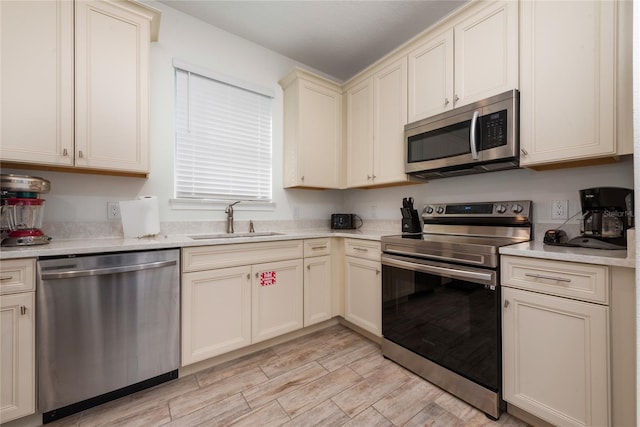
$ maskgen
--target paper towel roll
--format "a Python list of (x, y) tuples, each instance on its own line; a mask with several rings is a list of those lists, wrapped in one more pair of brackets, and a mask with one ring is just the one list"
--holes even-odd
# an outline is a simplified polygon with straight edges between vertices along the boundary
[(158, 202), (156, 196), (142, 196), (135, 200), (119, 202), (124, 235), (125, 238), (137, 238), (156, 235), (160, 232)]

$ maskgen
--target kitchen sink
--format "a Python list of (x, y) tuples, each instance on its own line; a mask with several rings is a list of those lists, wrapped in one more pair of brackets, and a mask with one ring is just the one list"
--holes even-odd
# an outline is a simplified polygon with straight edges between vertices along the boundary
[(245, 232), (243, 233), (227, 233), (205, 234), (190, 235), (186, 237), (196, 240), (215, 239), (243, 238), (252, 237), (264, 237), (282, 235), (285, 233), (271, 232)]

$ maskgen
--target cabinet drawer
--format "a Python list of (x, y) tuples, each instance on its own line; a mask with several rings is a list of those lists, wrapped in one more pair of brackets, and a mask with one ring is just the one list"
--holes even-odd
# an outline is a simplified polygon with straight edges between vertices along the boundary
[(329, 255), (331, 252), (331, 238), (319, 238), (317, 239), (310, 239), (304, 240), (304, 256), (305, 258), (309, 257)]
[(344, 240), (345, 246), (345, 255), (350, 256), (377, 261), (380, 261), (381, 246), (379, 242), (366, 240), (354, 239), (347, 239)]
[(302, 258), (303, 254), (303, 244), (302, 240), (292, 240), (288, 241), (283, 241), (204, 246), (183, 248), (183, 258), (182, 263), (184, 272), (198, 271), (219, 268), (248, 265), (269, 262)]
[(0, 274), (0, 294), (6, 294), (29, 291), (35, 291), (35, 258), (7, 260), (1, 261)]
[(509, 256), (502, 256), (502, 285), (512, 287), (529, 290), (586, 301), (608, 304), (609, 300), (609, 269), (605, 266), (559, 261), (546, 260)]

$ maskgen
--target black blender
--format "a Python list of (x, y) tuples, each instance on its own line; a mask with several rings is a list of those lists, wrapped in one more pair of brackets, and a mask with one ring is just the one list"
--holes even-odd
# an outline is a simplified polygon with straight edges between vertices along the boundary
[(39, 195), (50, 191), (50, 181), (39, 177), (10, 174), (1, 174), (0, 179), (0, 193), (1, 221), (0, 225), (2, 246), (21, 246), (47, 244), (52, 238), (45, 235), (41, 229), (43, 220), (44, 204), (45, 200), (40, 198)]

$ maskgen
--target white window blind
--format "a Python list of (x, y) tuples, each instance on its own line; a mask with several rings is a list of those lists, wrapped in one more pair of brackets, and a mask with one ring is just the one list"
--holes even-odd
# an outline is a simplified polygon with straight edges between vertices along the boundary
[(175, 190), (177, 199), (202, 199), (270, 201), (272, 196), (272, 130), (271, 97), (181, 68), (176, 67), (176, 123)]

